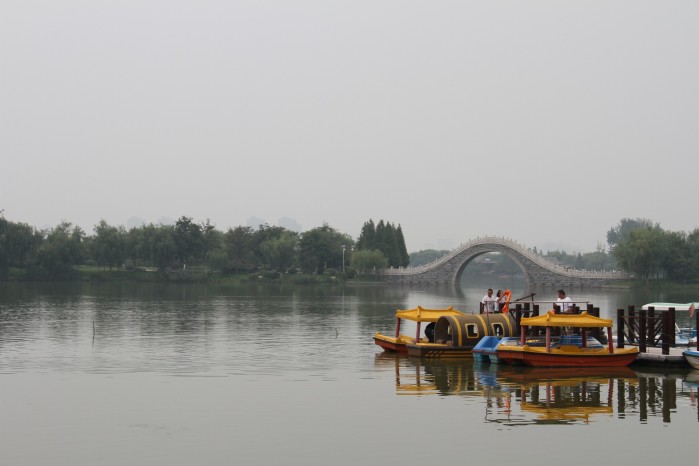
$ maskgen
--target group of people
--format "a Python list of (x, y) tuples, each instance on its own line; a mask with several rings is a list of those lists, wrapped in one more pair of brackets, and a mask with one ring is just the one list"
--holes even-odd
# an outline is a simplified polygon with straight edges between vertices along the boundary
[[(481, 302), (483, 305), (483, 313), (491, 313), (498, 312), (500, 303), (503, 297), (500, 289), (494, 297), (492, 288), (489, 288), (486, 293)], [(559, 289), (557, 292), (557, 298), (554, 304), (560, 307), (561, 313), (566, 313), (573, 312), (574, 303), (572, 301), (570, 297), (568, 297), (563, 289)]]

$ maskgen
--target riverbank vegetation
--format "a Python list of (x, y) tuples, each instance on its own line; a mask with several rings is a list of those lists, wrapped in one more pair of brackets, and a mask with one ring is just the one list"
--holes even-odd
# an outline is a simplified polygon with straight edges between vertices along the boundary
[[(128, 229), (100, 221), (90, 235), (67, 221), (47, 230), (39, 230), (27, 224), (9, 221), (0, 213), (0, 280), (111, 280), (134, 279), (141, 281), (286, 280), (300, 283), (351, 279), (376, 280), (376, 272), (389, 267), (417, 266), (435, 261), (451, 251), (425, 250), (408, 254), (401, 226), (381, 219), (377, 224), (370, 220), (363, 225), (357, 240), (325, 224), (304, 232), (295, 232), (282, 227), (262, 225), (257, 228), (239, 226), (223, 232), (207, 221), (198, 223), (189, 217), (180, 217), (174, 225), (150, 224)], [(599, 244), (596, 251), (585, 253), (568, 253), (564, 251), (531, 251), (561, 266), (572, 269), (601, 270), (624, 270), (643, 280), (667, 280), (685, 285), (699, 282), (699, 228), (690, 233), (667, 231), (648, 219), (625, 219), (607, 232), (607, 246)], [(519, 275), (523, 271), (506, 254), (488, 253), (474, 259), (466, 270), (467, 274)]]
[(92, 235), (66, 221), (47, 230), (39, 230), (29, 225), (10, 221), (0, 215), (0, 280), (122, 279), (126, 277), (142, 280), (174, 280), (197, 281), (230, 276), (253, 280), (268, 280), (286, 277), (299, 282), (314, 280), (332, 280), (355, 277), (359, 273), (371, 277), (377, 270), (408, 265), (408, 256), (401, 227), (383, 220), (366, 222), (356, 243), (349, 234), (340, 232), (326, 224), (301, 233), (262, 224), (257, 230), (242, 225), (222, 232), (207, 221), (199, 223), (188, 217), (180, 217), (174, 225), (144, 225), (127, 230), (122, 226), (109, 225), (104, 219), (96, 225)]

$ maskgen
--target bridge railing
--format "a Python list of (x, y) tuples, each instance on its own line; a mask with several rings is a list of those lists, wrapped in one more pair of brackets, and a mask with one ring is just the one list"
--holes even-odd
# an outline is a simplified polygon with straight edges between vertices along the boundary
[(427, 272), (436, 268), (470, 248), (476, 246), (487, 244), (496, 244), (508, 247), (512, 249), (538, 265), (544, 268), (566, 276), (580, 278), (613, 278), (618, 279), (631, 278), (628, 274), (618, 271), (574, 269), (563, 267), (530, 250), (526, 246), (511, 239), (503, 237), (491, 236), (479, 237), (462, 244), (450, 252), (439, 258), (427, 264), (415, 267), (397, 268), (384, 269), (383, 273), (393, 275), (412, 275)]

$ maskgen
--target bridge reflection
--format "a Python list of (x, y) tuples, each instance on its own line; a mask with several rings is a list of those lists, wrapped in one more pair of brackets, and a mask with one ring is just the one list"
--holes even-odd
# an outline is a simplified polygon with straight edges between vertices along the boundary
[(697, 409), (697, 391), (699, 387), (699, 371), (682, 370), (672, 373), (641, 372), (632, 368), (567, 368), (563, 369), (534, 368), (482, 363), (478, 361), (454, 362), (430, 361), (379, 352), (374, 363), (384, 370), (395, 370), (395, 391), (398, 396), (469, 396), (473, 402), (483, 402), (485, 411), (485, 421), (507, 424), (511, 426), (537, 424), (569, 424), (590, 423), (611, 417), (634, 420), (645, 423), (651, 418), (659, 417), (666, 423), (672, 422), (672, 414), (677, 412), (679, 399), (684, 399), (683, 408), (691, 407), (699, 421)]

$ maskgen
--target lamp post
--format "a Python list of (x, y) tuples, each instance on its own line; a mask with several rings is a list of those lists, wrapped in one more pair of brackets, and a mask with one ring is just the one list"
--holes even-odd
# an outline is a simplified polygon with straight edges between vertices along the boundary
[(345, 272), (345, 252), (346, 246), (343, 244), (341, 245), (342, 249), (342, 269), (343, 275)]

